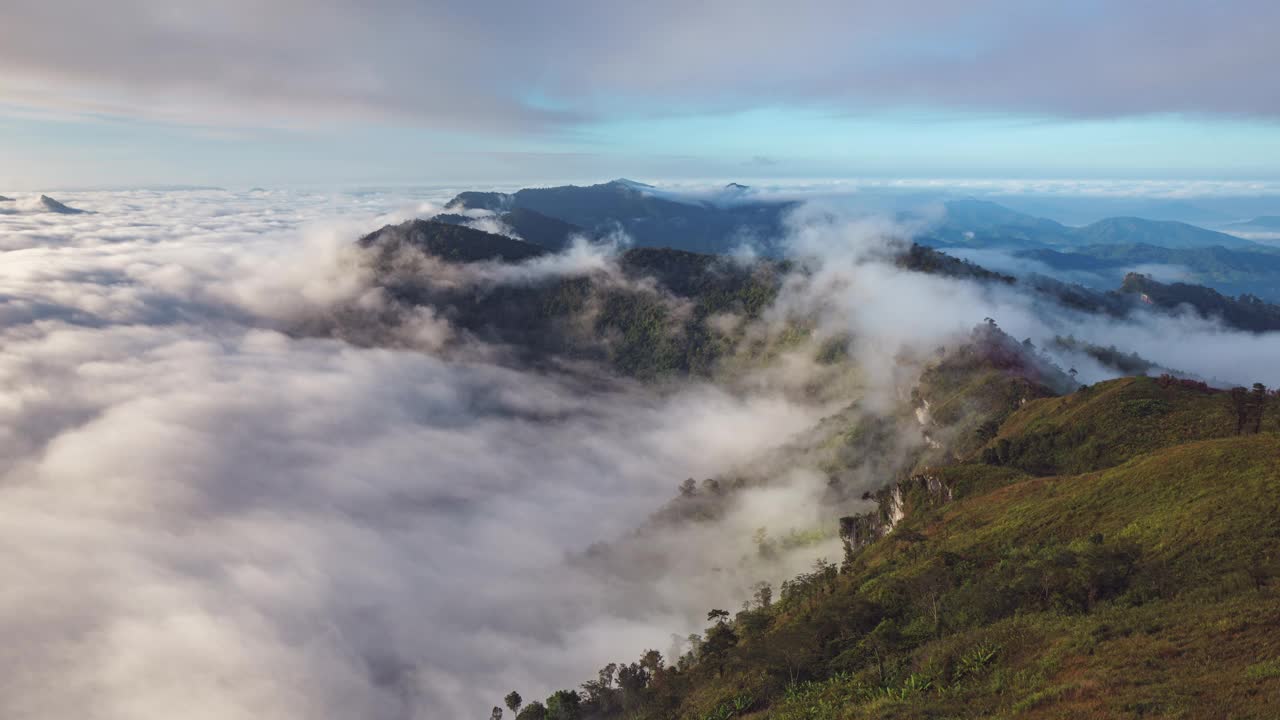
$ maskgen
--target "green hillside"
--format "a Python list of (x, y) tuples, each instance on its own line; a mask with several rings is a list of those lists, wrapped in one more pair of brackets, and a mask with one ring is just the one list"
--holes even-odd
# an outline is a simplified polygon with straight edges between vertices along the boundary
[[(1119, 379), (1060, 396), (1021, 399), (995, 428), (984, 428), (964, 461), (912, 472), (879, 497), (882, 509), (867, 522), (851, 516), (840, 524), (848, 553), (841, 567), (823, 563), (734, 613), (712, 610), (710, 625), (683, 657), (663, 659), (656, 653), (606, 669), (598, 680), (525, 707), (519, 717), (724, 720), (739, 718), (826, 720), (860, 718), (1273, 718), (1280, 693), (1280, 458), (1280, 400), (1264, 392), (1225, 392), (1166, 377)], [(973, 395), (973, 383), (963, 381), (963, 361), (941, 361), (925, 393), (941, 402)], [(886, 501), (902, 511), (899, 521), (884, 521)], [(1028, 366), (1019, 361), (1005, 377), (1024, 376)], [(990, 353), (972, 367), (993, 368)]]

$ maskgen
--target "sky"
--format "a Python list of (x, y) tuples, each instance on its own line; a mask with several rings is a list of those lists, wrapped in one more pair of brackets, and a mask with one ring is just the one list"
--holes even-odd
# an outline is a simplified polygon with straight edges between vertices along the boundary
[(175, 184), (252, 185), (479, 182), (599, 179), (913, 177), (1276, 179), (1280, 174), (1280, 91), (1269, 76), (1280, 57), (1272, 32), (1280, 23), (1280, 6), (1267, 0), (1030, 2), (1013, 0), (777, 3), (758, 0), (632, 3), (450, 3), (403, 0), (227, 0), (215, 4), (190, 0), (8, 0), (0, 10), (0, 190)]

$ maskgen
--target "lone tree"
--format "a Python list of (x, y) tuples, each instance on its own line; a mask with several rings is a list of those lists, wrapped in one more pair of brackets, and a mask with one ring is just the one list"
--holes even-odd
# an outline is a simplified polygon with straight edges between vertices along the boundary
[(501, 707), (495, 706), (492, 708), (490, 720), (501, 720), (503, 715), (503, 711)]
[(1252, 387), (1250, 394), (1250, 409), (1252, 417), (1252, 433), (1256, 434), (1261, 432), (1263, 417), (1265, 413), (1268, 394), (1268, 389), (1263, 383), (1255, 383)]
[(753, 596), (757, 604), (757, 608), (766, 610), (770, 608), (772, 604), (772, 589), (769, 583), (761, 581), (754, 586), (755, 591)]
[(1236, 435), (1243, 434), (1249, 416), (1250, 402), (1248, 391), (1243, 387), (1233, 387), (1230, 392), (1230, 397), (1233, 408), (1236, 414)]
[(707, 615), (707, 620), (716, 622), (718, 624), (723, 624), (731, 614), (727, 610), (719, 609), (711, 609)]
[(513, 716), (518, 716), (520, 708), (522, 704), (522, 697), (518, 692), (513, 690), (505, 696), (504, 701), (507, 707), (512, 712)]

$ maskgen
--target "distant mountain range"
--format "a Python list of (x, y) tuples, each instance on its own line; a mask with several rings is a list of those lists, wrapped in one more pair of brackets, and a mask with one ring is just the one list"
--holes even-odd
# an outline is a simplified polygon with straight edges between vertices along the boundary
[(1271, 232), (1274, 233), (1280, 233), (1280, 216), (1259, 216), (1250, 220), (1233, 223), (1223, 226), (1224, 229), (1234, 232), (1261, 233)]
[(1218, 246), (1236, 248), (1253, 248), (1259, 244), (1240, 237), (1176, 221), (1149, 220), (1135, 217), (1117, 217), (1104, 219), (1082, 227), (1070, 227), (1049, 219), (1028, 215), (988, 201), (970, 198), (945, 202), (945, 219), (938, 227), (925, 234), (925, 241), (942, 246), (975, 247), (1042, 247), (1067, 248), (1106, 244), (1142, 244), (1170, 248), (1196, 248)]
[[(1194, 281), (1233, 296), (1247, 294), (1280, 301), (1280, 249), (1241, 237), (1181, 222), (1130, 217), (1107, 218), (1077, 228), (973, 197), (944, 201), (942, 219), (919, 213), (901, 213), (898, 219), (923, 225), (915, 240), (923, 245), (945, 250), (999, 251), (1014, 259), (1033, 261), (1062, 281), (1112, 289), (1131, 271), (1154, 273), (1156, 277)], [(619, 179), (596, 185), (522, 189), (512, 193), (461, 192), (434, 221), (491, 230), (478, 215), (487, 213), (517, 237), (549, 250), (564, 249), (575, 235), (598, 240), (617, 230), (625, 233), (637, 247), (664, 247), (709, 254), (725, 254), (746, 243), (765, 256), (782, 257), (786, 215), (801, 203), (797, 201), (760, 200), (748, 186), (732, 182), (713, 192), (681, 194), (631, 180)], [(1241, 225), (1253, 230), (1280, 227), (1280, 217), (1262, 216)], [(1037, 270), (1032, 266), (1021, 270), (1013, 265), (996, 268), (1018, 274)]]
[[(1082, 312), (1123, 318), (1141, 307), (1162, 312), (1175, 313), (1189, 311), (1208, 319), (1217, 319), (1234, 328), (1251, 332), (1280, 331), (1280, 307), (1250, 294), (1232, 298), (1206, 286), (1179, 282), (1165, 284), (1143, 273), (1124, 273), (1116, 290), (1098, 289), (1036, 275), (1019, 278), (996, 272), (917, 243), (901, 246), (897, 265), (913, 271), (1023, 287), (1034, 294)], [(452, 223), (462, 215), (443, 220), (417, 220), (386, 226), (359, 239), (360, 246), (379, 250), (375, 267), (380, 277), (395, 277), (400, 270), (399, 250), (408, 246), (443, 261), (457, 263), (494, 262), (518, 262), (549, 254), (561, 248), (560, 238), (552, 235), (547, 246)], [(723, 273), (730, 265), (725, 257), (670, 248), (646, 248), (629, 251), (624, 257), (624, 265), (656, 277), (669, 287), (687, 285), (690, 272), (705, 273), (709, 267)], [(1234, 252), (1223, 248), (1182, 251), (1150, 246), (1126, 246), (1132, 253), (1147, 252), (1152, 259), (1176, 257), (1185, 260), (1203, 257), (1212, 259)], [(1105, 258), (1039, 249), (1030, 257), (1062, 263), (1106, 263)], [(498, 326), (506, 322), (499, 313), (478, 324)], [(1260, 255), (1258, 260), (1280, 265), (1280, 254)], [(418, 287), (412, 292), (420, 294), (428, 291)], [(1109, 246), (1094, 246), (1105, 252)]]
[[(448, 212), (456, 213), (467, 210), (485, 210), (504, 215), (518, 211), (532, 212), (582, 228), (594, 236), (603, 236), (615, 230), (623, 230), (637, 247), (669, 247), (696, 252), (723, 253), (745, 243), (757, 244), (768, 254), (777, 254), (773, 242), (782, 234), (784, 214), (800, 204), (788, 201), (752, 201), (746, 187), (735, 183), (726, 186), (719, 195), (702, 198), (685, 197), (660, 191), (652, 186), (623, 179), (596, 185), (522, 189), (514, 193), (462, 192), (447, 205)], [(531, 216), (525, 221), (546, 224), (543, 220)]]

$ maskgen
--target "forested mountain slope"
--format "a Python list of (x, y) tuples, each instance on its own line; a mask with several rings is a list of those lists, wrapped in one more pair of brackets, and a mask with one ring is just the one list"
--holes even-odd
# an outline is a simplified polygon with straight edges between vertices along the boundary
[(841, 567), (823, 564), (783, 585), (777, 595), (764, 591), (737, 613), (711, 609), (708, 629), (681, 658), (661, 658), (656, 652), (606, 670), (579, 695), (565, 691), (521, 711), (522, 718), (955, 718), (1272, 717), (1280, 681), (1280, 493), (1280, 401), (1260, 389), (1234, 394), (1171, 378), (1126, 378), (1024, 403), (995, 427), (980, 428), (982, 444), (960, 462), (918, 470), (881, 495), (877, 512), (840, 522), (848, 553)]

